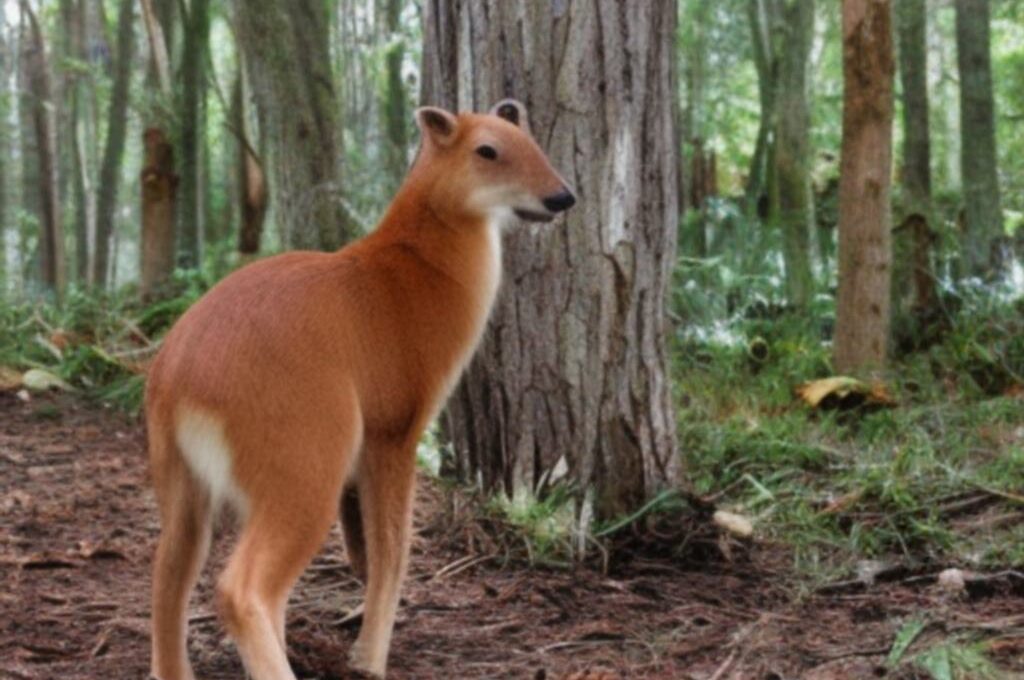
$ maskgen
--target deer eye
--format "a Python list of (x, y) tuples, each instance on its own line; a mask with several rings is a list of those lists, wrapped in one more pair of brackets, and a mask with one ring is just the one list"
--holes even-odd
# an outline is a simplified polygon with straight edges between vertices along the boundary
[(491, 160), (496, 160), (498, 155), (496, 150), (492, 146), (486, 145), (481, 145), (475, 149), (477, 154), (486, 159)]

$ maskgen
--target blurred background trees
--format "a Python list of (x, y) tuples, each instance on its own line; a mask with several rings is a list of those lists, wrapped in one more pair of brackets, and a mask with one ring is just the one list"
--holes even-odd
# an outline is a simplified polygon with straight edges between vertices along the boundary
[[(929, 347), (956, 340), (954, 353), (983, 389), (996, 389), (1018, 374), (994, 344), (1011, 335), (976, 323), (968, 340), (956, 325), (972, 304), (1012, 304), (1024, 289), (1024, 3), (1014, 0), (846, 0), (841, 4), (808, 0), (659, 0), (627, 13), (627, 3), (417, 0), (20, 0), (3, 4), (0, 21), (0, 285), (6, 305), (83, 300), (99, 305), (146, 305), (138, 332), (155, 338), (196, 296), (241, 263), (290, 248), (334, 249), (371, 229), (398, 185), (417, 146), (410, 111), (417, 102), (480, 110), (509, 95), (529, 104), (538, 140), (580, 192), (581, 205), (549, 232), (528, 228), (508, 236), (507, 283), (489, 338), (450, 412), (451, 468), (489, 488), (540, 487), (561, 473), (605, 493), (601, 480), (629, 471), (608, 497), (610, 512), (635, 504), (673, 474), (666, 353), (695, 366), (723, 346), (741, 353), (751, 371), (783, 356), (809, 378), (839, 370), (884, 376), (893, 359), (925, 357)], [(890, 20), (863, 24), (875, 58), (859, 64), (844, 19), (861, 10)]]

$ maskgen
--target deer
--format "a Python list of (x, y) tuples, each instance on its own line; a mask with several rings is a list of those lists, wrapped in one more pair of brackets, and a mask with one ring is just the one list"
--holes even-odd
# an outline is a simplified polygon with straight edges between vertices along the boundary
[(349, 656), (349, 668), (383, 678), (409, 554), (418, 439), (440, 411), (480, 341), (500, 286), (502, 267), (501, 232), (516, 220), (549, 222), (575, 204), (575, 195), (532, 137), (524, 105), (505, 99), (487, 113), (454, 113), (432, 106), (414, 111), (422, 141), (411, 168), (375, 230), (335, 252), (289, 252), (253, 262), (227, 276), (187, 310), (167, 334), (148, 372), (145, 403), (150, 470), (159, 512), (160, 534), (153, 566), (151, 633), (151, 675), (158, 680), (194, 680), (186, 648), (189, 599), (208, 553), (214, 519), (227, 507), (238, 521), (239, 535), (216, 585), (217, 613), (237, 648), (246, 671), (253, 680), (295, 679), (286, 655), (285, 612), (291, 589), (320, 549), (339, 514), (347, 559), (365, 585), (363, 619)]

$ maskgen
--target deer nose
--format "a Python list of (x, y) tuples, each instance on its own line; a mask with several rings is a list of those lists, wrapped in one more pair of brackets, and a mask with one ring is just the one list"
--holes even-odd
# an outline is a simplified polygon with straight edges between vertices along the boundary
[(554, 213), (565, 211), (570, 208), (575, 204), (576, 200), (571, 192), (564, 188), (560, 193), (544, 198), (542, 202), (545, 208)]

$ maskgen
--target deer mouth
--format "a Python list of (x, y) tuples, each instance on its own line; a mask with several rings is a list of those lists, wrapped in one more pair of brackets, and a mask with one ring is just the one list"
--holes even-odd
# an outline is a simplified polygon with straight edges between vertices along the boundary
[(519, 219), (530, 222), (551, 222), (555, 216), (554, 213), (515, 208), (513, 212)]

